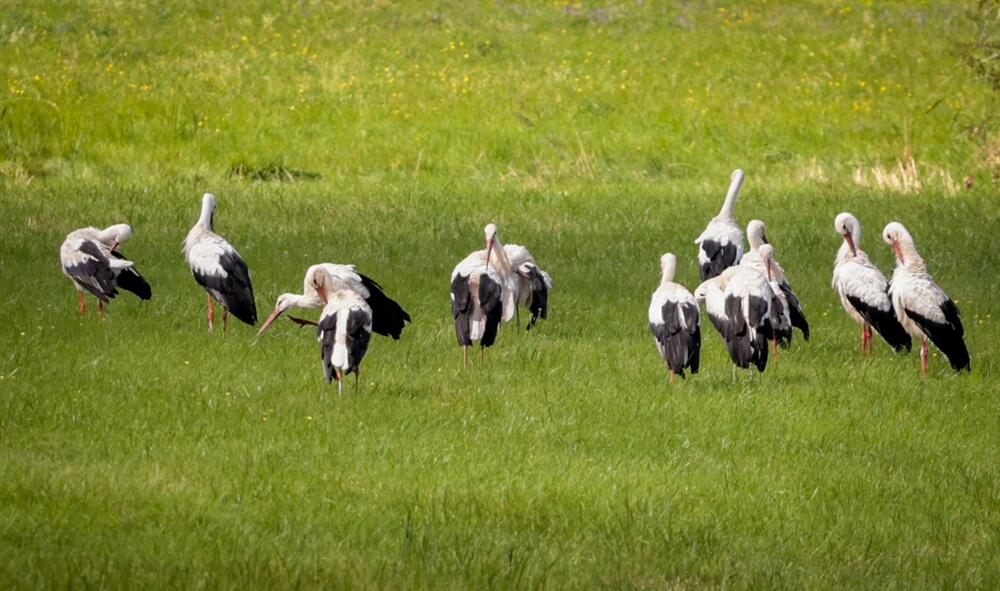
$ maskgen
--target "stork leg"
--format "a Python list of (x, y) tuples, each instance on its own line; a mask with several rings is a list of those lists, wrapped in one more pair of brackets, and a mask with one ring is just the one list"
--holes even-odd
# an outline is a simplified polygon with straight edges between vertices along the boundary
[(778, 346), (776, 337), (773, 337), (771, 341), (773, 354), (776, 359), (779, 355)]
[(105, 320), (104, 307), (104, 302), (100, 299), (98, 303), (99, 316), (101, 320)]
[(342, 395), (343, 385), (343, 373), (340, 368), (336, 368), (336, 376), (338, 383), (338, 394)]
[(675, 377), (675, 372), (671, 369), (669, 372), (669, 381), (672, 385), (674, 383)]
[(228, 309), (224, 308), (223, 317), (222, 315), (223, 325), (223, 333), (225, 333), (227, 328), (227, 324), (228, 316), (229, 314)]
[(872, 350), (873, 332), (871, 328), (867, 323), (864, 327), (865, 333), (865, 353), (871, 354)]
[(79, 299), (79, 314), (81, 318), (84, 316), (85, 310), (85, 301), (83, 291), (78, 291)]
[(208, 319), (208, 328), (211, 333), (214, 329), (214, 307), (212, 298), (210, 294), (207, 294), (208, 311), (207, 315)]
[(926, 376), (928, 365), (927, 359), (928, 355), (928, 347), (927, 340), (926, 336), (922, 336), (921, 338), (920, 361), (921, 359), (921, 376)]
[(463, 345), (463, 368), (467, 369), (468, 367), (468, 349), (469, 349), (468, 345)]
[(861, 332), (860, 339), (861, 337), (860, 350), (863, 355), (866, 351), (866, 332), (865, 325), (866, 324), (862, 323), (861, 328)]

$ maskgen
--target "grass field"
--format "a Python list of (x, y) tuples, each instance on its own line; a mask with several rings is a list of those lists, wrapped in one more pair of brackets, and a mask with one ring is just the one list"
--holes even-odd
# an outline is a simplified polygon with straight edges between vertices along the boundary
[[(1000, 406), (997, 401), (996, 254), (998, 95), (964, 63), (974, 29), (966, 4), (941, 2), (581, 3), (238, 3), (28, 2), (0, 4), (0, 287), (0, 587), (30, 587), (839, 588), (1000, 588)], [(733, 167), (748, 171), (737, 217), (765, 219), (778, 257), (805, 306), (815, 337), (796, 344), (761, 375), (733, 374), (721, 340), (705, 323), (702, 373), (670, 386), (645, 324), (662, 252), (678, 253), (680, 282), (697, 284), (694, 238), (718, 209)], [(407, 308), (415, 319), (400, 341), (373, 339), (358, 392), (325, 385), (312, 332), (279, 322), (253, 347), (253, 329), (234, 324), (226, 336), (205, 331), (204, 294), (192, 280), (179, 249), (206, 190), (219, 197), (216, 226), (249, 261), (261, 315), (316, 262), (354, 262)], [(956, 376), (936, 353), (923, 380), (917, 355), (894, 356), (880, 340), (869, 359), (857, 354), (858, 334), (829, 285), (838, 238), (831, 220), (846, 209), (865, 224), (861, 245), (886, 272), (894, 261), (878, 234), (891, 218), (907, 224), (933, 274), (961, 308), (974, 371)], [(527, 244), (555, 281), (550, 319), (529, 333), (506, 325), (485, 364), (463, 371), (449, 316), (448, 275), (460, 258), (482, 245), (482, 226), (496, 221), (503, 241)], [(154, 286), (151, 302), (120, 295), (105, 320), (76, 317), (76, 293), (58, 269), (58, 246), (71, 229), (128, 221), (136, 234), (123, 248)]]

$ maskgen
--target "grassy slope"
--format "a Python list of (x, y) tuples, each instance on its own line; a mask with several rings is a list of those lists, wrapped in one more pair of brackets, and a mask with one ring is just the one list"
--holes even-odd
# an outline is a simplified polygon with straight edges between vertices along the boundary
[[(355, 586), (807, 586), (998, 586), (998, 474), (993, 273), (1000, 261), (982, 240), (999, 230), (995, 202), (971, 126), (988, 124), (997, 101), (957, 66), (964, 23), (957, 7), (907, 4), (750, 6), (736, 17), (728, 4), (682, 9), (494, 5), (401, 8), (294, 4), (284, 11), (243, 3), (218, 17), (195, 8), (140, 8), (94, 3), (60, 9), (28, 3), (3, 9), (0, 52), (9, 79), (0, 134), (4, 149), (0, 265), (4, 351), (0, 366), (0, 579), (5, 585), (163, 583), (240, 587), (333, 581)], [(770, 221), (769, 233), (814, 325), (815, 339), (788, 352), (761, 377), (732, 376), (718, 337), (707, 329), (703, 373), (670, 389), (645, 329), (645, 309), (663, 250), (693, 256), (691, 240), (715, 211), (734, 165), (750, 172), (738, 214)], [(340, 398), (322, 382), (314, 340), (285, 322), (253, 348), (248, 327), (237, 326), (226, 337), (203, 332), (203, 298), (180, 259), (179, 244), (208, 188), (220, 195), (217, 224), (250, 261), (263, 314), (281, 291), (295, 290), (308, 263), (354, 261), (401, 300), (417, 320), (399, 343), (377, 339), (366, 359), (363, 391)], [(829, 288), (834, 213), (848, 209), (867, 224), (862, 244), (885, 270), (893, 263), (877, 232), (890, 217), (908, 223), (935, 276), (960, 303), (975, 371), (956, 378), (936, 355), (928, 380), (918, 380), (916, 355), (896, 359), (881, 342), (870, 360), (855, 355), (857, 334)], [(482, 224), (497, 220), (505, 240), (528, 244), (557, 280), (552, 319), (528, 336), (506, 326), (485, 368), (460, 371), (447, 312), (446, 277), (453, 264), (480, 242)], [(126, 295), (113, 303), (110, 321), (76, 320), (73, 292), (55, 266), (56, 247), (69, 228), (122, 220), (137, 228), (126, 250), (153, 282), (155, 298), (144, 305)], [(902, 155), (904, 124), (918, 160), (978, 180), (975, 191), (949, 197), (936, 185), (918, 197), (873, 193), (850, 184), (852, 168), (890, 162)], [(239, 161), (320, 172), (322, 181), (250, 184), (224, 176)], [(689, 258), (678, 278), (693, 286), (697, 271)]]

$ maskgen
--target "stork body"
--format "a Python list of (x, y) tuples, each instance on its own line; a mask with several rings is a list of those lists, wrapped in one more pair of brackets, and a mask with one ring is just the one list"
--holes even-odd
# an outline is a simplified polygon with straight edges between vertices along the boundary
[(724, 202), (719, 214), (714, 217), (694, 242), (698, 247), (698, 257), (700, 268), (700, 276), (702, 281), (718, 276), (723, 270), (737, 264), (743, 255), (743, 233), (733, 214), (736, 199), (744, 178), (743, 170), (737, 169), (731, 174), (731, 183)]
[(676, 268), (676, 257), (669, 252), (661, 256), (661, 281), (659, 287), (653, 293), (648, 311), (649, 326), (658, 350), (670, 372), (670, 381), (673, 382), (675, 373), (684, 378), (684, 370), (689, 368), (693, 375), (699, 371), (701, 341), (699, 308), (694, 296), (683, 286), (673, 281)]
[(897, 319), (889, 293), (889, 282), (883, 274), (869, 259), (868, 255), (859, 248), (861, 232), (860, 222), (850, 213), (841, 213), (835, 218), (834, 229), (845, 238), (837, 253), (833, 272), (832, 287), (837, 293), (848, 316), (861, 326), (861, 350), (863, 354), (871, 353), (872, 333), (873, 327), (895, 351), (911, 350), (911, 337)]
[(102, 230), (92, 227), (82, 228), (69, 233), (60, 248), (60, 257), (63, 273), (73, 281), (79, 295), (79, 312), (82, 317), (85, 311), (84, 290), (97, 297), (100, 316), (104, 317), (104, 306), (118, 294), (117, 287), (131, 292), (146, 301), (151, 298), (151, 289), (148, 283), (135, 267), (133, 263), (117, 250), (118, 245), (132, 237), (132, 228), (126, 224), (117, 224)]
[(964, 331), (957, 306), (927, 272), (925, 263), (917, 251), (912, 237), (903, 225), (897, 222), (890, 222), (883, 231), (883, 240), (892, 247), (898, 261), (888, 288), (896, 316), (903, 328), (914, 338), (921, 339), (921, 374), (927, 374), (928, 339), (942, 351), (956, 371), (971, 370), (970, 356), (964, 340)]
[(695, 292), (696, 299), (705, 301), (706, 310), (713, 325), (724, 340), (731, 359), (737, 368), (747, 369), (752, 366), (763, 372), (766, 367), (768, 355), (767, 341), (772, 337), (771, 319), (773, 294), (767, 278), (754, 269), (740, 266), (724, 270), (722, 274), (702, 283)]
[(540, 268), (531, 254), (524, 246), (514, 244), (502, 245), (512, 269), (511, 277), (514, 291), (514, 298), (517, 305), (526, 307), (531, 315), (526, 328), (531, 329), (539, 318), (546, 319), (548, 314), (548, 293), (552, 286), (551, 276)]
[(455, 267), (451, 276), (450, 296), (457, 340), (463, 351), (463, 365), (468, 366), (468, 349), (474, 341), (480, 343), (480, 358), (484, 360), (484, 350), (495, 342), (501, 321), (508, 321), (514, 316), (516, 308), (516, 286), (512, 277), (513, 271), (505, 250), (497, 236), (497, 228), (493, 223), (485, 227), (486, 248), (470, 254)]
[(810, 329), (799, 299), (788, 283), (784, 270), (772, 256), (769, 272), (760, 251), (761, 246), (771, 244), (767, 238), (765, 223), (759, 220), (752, 220), (747, 227), (747, 234), (749, 249), (742, 257), (739, 265), (754, 268), (760, 273), (768, 277), (776, 302), (775, 317), (778, 323), (774, 325), (774, 343), (786, 346), (792, 341), (792, 327), (799, 329), (805, 341), (809, 341)]
[(338, 380), (338, 392), (342, 393), (344, 375), (355, 373), (355, 383), (357, 387), (361, 361), (367, 351), (372, 331), (373, 319), (371, 308), (359, 293), (346, 289), (333, 291), (329, 296), (317, 325), (317, 338), (321, 346), (321, 357), (327, 383)]
[(325, 307), (325, 303), (335, 291), (348, 290), (359, 295), (369, 307), (372, 317), (372, 332), (399, 340), (402, 331), (411, 319), (410, 315), (395, 301), (386, 295), (379, 284), (365, 275), (358, 273), (354, 265), (343, 264), (322, 263), (309, 267), (304, 277), (302, 294), (285, 293), (279, 296), (275, 307), (258, 332), (258, 336), (264, 332), (276, 318), (290, 308), (316, 308)]
[(245, 323), (253, 326), (258, 319), (249, 271), (244, 260), (230, 243), (213, 231), (213, 216), (216, 203), (213, 194), (207, 193), (203, 196), (201, 213), (198, 221), (184, 240), (184, 255), (195, 279), (207, 292), (209, 331), (214, 329), (214, 317), (213, 298), (223, 306), (223, 330), (225, 330), (229, 312)]

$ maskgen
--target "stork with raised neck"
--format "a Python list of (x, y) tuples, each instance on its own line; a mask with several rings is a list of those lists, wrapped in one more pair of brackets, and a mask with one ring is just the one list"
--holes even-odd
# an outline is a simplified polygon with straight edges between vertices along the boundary
[(216, 201), (212, 193), (204, 193), (199, 219), (189, 232), (184, 242), (184, 253), (196, 282), (207, 291), (208, 325), (210, 331), (214, 330), (214, 315), (213, 298), (223, 306), (223, 332), (226, 328), (228, 315), (230, 312), (244, 323), (251, 325), (257, 322), (257, 314), (249, 271), (244, 260), (229, 242), (214, 232), (213, 220)]
[(741, 259), (743, 252), (743, 233), (734, 216), (734, 208), (739, 191), (744, 179), (744, 172), (740, 169), (735, 169), (731, 176), (731, 182), (719, 214), (712, 218), (704, 230), (694, 242), (698, 247), (698, 257), (702, 282), (718, 275), (727, 268), (736, 265)]
[[(773, 289), (781, 307), (786, 309), (781, 313), (786, 315), (792, 326), (800, 330), (803, 336), (804, 340), (808, 341), (810, 336), (810, 328), (799, 299), (790, 286), (783, 268), (773, 256), (773, 249), (770, 264), (770, 270), (766, 268), (760, 249), (766, 245), (771, 245), (766, 233), (766, 225), (762, 220), (754, 219), (747, 224), (747, 237), (750, 248), (743, 256), (740, 262), (740, 266), (749, 266), (761, 273), (767, 275), (769, 280), (774, 282)], [(779, 331), (780, 335), (772, 343), (787, 346), (791, 341), (791, 332)], [(776, 347), (773, 352), (778, 353)]]

